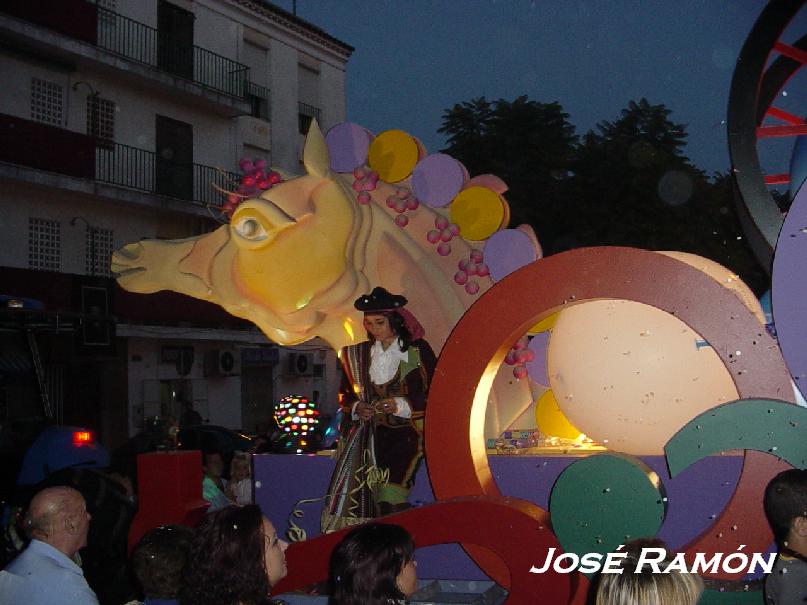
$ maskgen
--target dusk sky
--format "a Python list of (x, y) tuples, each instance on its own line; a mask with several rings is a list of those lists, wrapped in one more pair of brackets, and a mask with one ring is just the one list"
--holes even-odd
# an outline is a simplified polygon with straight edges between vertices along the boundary
[[(481, 96), (511, 100), (523, 94), (542, 102), (559, 101), (581, 135), (602, 120), (615, 120), (629, 101), (645, 97), (653, 104), (666, 104), (672, 111), (671, 120), (686, 124), (690, 140), (685, 152), (706, 173), (728, 170), (729, 163), (724, 122), (734, 64), (744, 41), (765, 4), (762, 0), (586, 0), (411, 0), (297, 0), (297, 15), (356, 48), (347, 68), (347, 118), (375, 132), (399, 127), (422, 140), (432, 153), (446, 144), (438, 130), (444, 110), (459, 102)], [(773, 154), (784, 166), (764, 166), (768, 172), (786, 171), (789, 150)], [(803, 104), (790, 95), (788, 110), (804, 114)], [(292, 0), (278, 0), (277, 5), (291, 11)]]

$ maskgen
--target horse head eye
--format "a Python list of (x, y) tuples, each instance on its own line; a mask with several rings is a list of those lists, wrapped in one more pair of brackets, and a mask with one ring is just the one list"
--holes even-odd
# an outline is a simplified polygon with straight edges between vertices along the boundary
[(234, 227), (237, 233), (242, 237), (248, 240), (255, 241), (260, 240), (265, 238), (267, 234), (264, 228), (258, 220), (252, 217), (248, 216), (238, 220)]

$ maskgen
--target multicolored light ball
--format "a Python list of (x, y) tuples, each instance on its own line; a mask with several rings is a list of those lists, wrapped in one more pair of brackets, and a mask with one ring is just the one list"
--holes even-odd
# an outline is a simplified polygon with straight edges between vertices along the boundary
[[(316, 404), (307, 398), (301, 395), (288, 395), (280, 400), (275, 407), (275, 420), (282, 431), (288, 433), (305, 435), (319, 423), (319, 418), (320, 412), (315, 408)], [(302, 425), (295, 429), (295, 425)]]

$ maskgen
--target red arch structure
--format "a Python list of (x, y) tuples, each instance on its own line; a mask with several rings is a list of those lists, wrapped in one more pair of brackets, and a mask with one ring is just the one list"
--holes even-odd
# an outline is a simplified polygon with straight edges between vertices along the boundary
[[(572, 582), (576, 580), (575, 576), (553, 572), (542, 574), (529, 573), (531, 564), (539, 565), (544, 561), (548, 547), (559, 547), (554, 535), (544, 521), (545, 515), (539, 507), (528, 501), (512, 498), (478, 496), (452, 499), (397, 514), (388, 520), (407, 529), (412, 535), (417, 547), (457, 542), (475, 544), (509, 571), (500, 583), (509, 589), (508, 605), (528, 605), (539, 601), (549, 603), (566, 603), (569, 599)], [(278, 594), (303, 587), (314, 582), (327, 579), (329, 561), (332, 551), (349, 530), (347, 529), (290, 545), (286, 553), (289, 575), (272, 590)]]

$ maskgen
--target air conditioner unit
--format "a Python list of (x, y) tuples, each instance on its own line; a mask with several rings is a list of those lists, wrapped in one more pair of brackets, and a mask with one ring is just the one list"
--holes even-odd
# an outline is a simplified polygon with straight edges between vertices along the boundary
[(238, 375), (240, 370), (239, 365), (239, 357), (236, 351), (228, 349), (222, 349), (220, 350), (213, 350), (206, 352), (205, 356), (204, 371), (204, 376), (231, 376)]
[(311, 376), (313, 372), (313, 359), (311, 354), (307, 353), (289, 353), (287, 356), (287, 374), (290, 376)]

